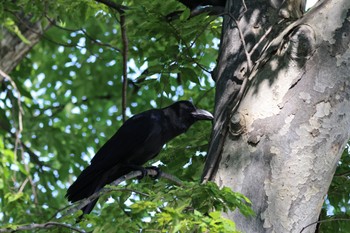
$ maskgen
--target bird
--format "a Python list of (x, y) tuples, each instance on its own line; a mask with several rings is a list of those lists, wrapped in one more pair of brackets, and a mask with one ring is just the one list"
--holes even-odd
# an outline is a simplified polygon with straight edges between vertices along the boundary
[[(205, 12), (209, 14), (210, 15), (215, 15), (219, 16), (223, 13), (224, 13), (226, 2), (226, 0), (177, 0), (180, 2), (188, 8), (189, 8), (192, 16), (194, 16)], [(171, 21), (180, 18), (180, 16), (183, 12), (184, 11), (179, 11), (177, 10), (166, 15), (166, 20)]]
[(184, 5), (192, 10), (198, 7), (211, 6), (218, 6), (225, 7), (226, 3), (226, 0), (177, 0), (180, 2)]
[[(157, 156), (165, 144), (177, 136), (185, 132), (196, 122), (202, 120), (213, 120), (213, 115), (209, 112), (205, 110), (196, 108), (190, 101), (183, 100), (174, 103), (167, 107), (159, 109), (151, 109), (135, 115), (127, 120), (117, 131), (98, 151), (92, 159), (89, 166), (84, 169), (73, 184), (67, 189), (66, 198), (73, 203), (88, 197), (97, 192), (106, 185), (134, 170), (141, 170), (143, 164)], [(97, 198), (82, 208), (83, 215), (91, 212), (98, 200)]]

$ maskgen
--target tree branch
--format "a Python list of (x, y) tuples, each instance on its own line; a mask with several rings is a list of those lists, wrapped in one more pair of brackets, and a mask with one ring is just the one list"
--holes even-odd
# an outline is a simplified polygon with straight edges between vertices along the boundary
[[(15, 232), (28, 230), (41, 229), (48, 229), (52, 228), (56, 226), (71, 229), (69, 230), (75, 231), (81, 233), (87, 233), (84, 231), (67, 224), (56, 222), (52, 222), (48, 221), (50, 222), (39, 224), (35, 223), (26, 225), (12, 227), (0, 228), (0, 233), (7, 232)], [(56, 214), (63, 210), (68, 208), (67, 213), (68, 214), (74, 213), (94, 200), (104, 194), (114, 191), (126, 191), (133, 192), (137, 193), (141, 195), (148, 196), (148, 194), (126, 188), (119, 189), (113, 188), (104, 188), (88, 197), (82, 200), (71, 205), (71, 208), (65, 207), (59, 210)], [(172, 175), (162, 172), (158, 173), (157, 169), (151, 168), (145, 168), (146, 174), (152, 177), (159, 176), (159, 178), (164, 178), (171, 181), (177, 185), (182, 187), (182, 181), (176, 177)], [(144, 174), (140, 171), (133, 171), (113, 181), (110, 185), (115, 186), (119, 185), (121, 182), (135, 178)]]
[(248, 54), (251, 56), (256, 50), (258, 47), (265, 39), (270, 33), (271, 32), (273, 27), (271, 25), (266, 32), (261, 37), (259, 40), (249, 52)]
[(28, 174), (28, 178), (30, 183), (31, 184), (34, 197), (35, 204), (37, 204), (37, 201), (36, 188), (32, 178), (30, 174), (30, 169), (28, 165), (29, 164), (25, 162), (24, 151), (22, 144), (21, 138), (23, 129), (23, 117), (24, 113), (21, 102), (21, 94), (17, 87), (16, 83), (14, 82), (12, 78), (0, 69), (0, 75), (4, 78), (9, 81), (14, 90), (17, 94), (18, 115), (18, 127), (16, 128), (15, 139), (14, 154), (17, 158), (17, 152), (20, 151), (21, 158), (25, 168)]
[(126, 28), (125, 15), (124, 13), (120, 14), (120, 20), (121, 32), (123, 48), (122, 50), (123, 64), (123, 76), (122, 95), (122, 118), (124, 123), (126, 121), (126, 117), (127, 95), (127, 87), (128, 83), (127, 72), (128, 68), (127, 64), (128, 60), (128, 40), (126, 32)]
[[(181, 43), (182, 41), (183, 45), (184, 43), (185, 49), (184, 51), (188, 54), (187, 55), (192, 62), (194, 63), (204, 71), (208, 73), (212, 73), (209, 70), (199, 63), (191, 56), (190, 52), (189, 52), (191, 48), (195, 43), (192, 43), (189, 47), (186, 42), (181, 36), (177, 29), (171, 22), (167, 22), (169, 26), (174, 30), (170, 31), (173, 32), (174, 37)], [(211, 24), (209, 23), (205, 26), (205, 30), (207, 26)], [(204, 29), (203, 31), (198, 34), (200, 35), (202, 32), (203, 34)], [(199, 36), (194, 39), (197, 40)]]
[(81, 29), (81, 30), (85, 36), (96, 44), (102, 46), (110, 48), (118, 52), (121, 52), (119, 48), (115, 47), (112, 45), (108, 43), (102, 42), (94, 38), (88, 34), (87, 33), (84, 29)]
[[(130, 189), (122, 189), (108, 188), (104, 188), (86, 198), (78, 202), (74, 203), (75, 206), (67, 210), (67, 214), (70, 214), (75, 212), (79, 210), (90, 203), (91, 202), (102, 195), (113, 191), (130, 191)], [(159, 176), (159, 178), (164, 178), (171, 181), (177, 185), (182, 187), (182, 181), (176, 177), (172, 175), (162, 172), (159, 173), (156, 169), (152, 168), (145, 168), (146, 173), (147, 175), (152, 177)], [(117, 179), (110, 184), (110, 185), (115, 186), (119, 185), (121, 182), (129, 180), (138, 177), (142, 176), (143, 174), (142, 172), (138, 170), (139, 171), (133, 171)], [(142, 195), (148, 195), (143, 193), (137, 192)], [(137, 191), (131, 190), (135, 193)]]
[(245, 39), (242, 31), (238, 21), (231, 13), (227, 13), (228, 16), (235, 22), (237, 29), (239, 33), (240, 39), (242, 43), (246, 58), (247, 62), (247, 67), (249, 72), (250, 72), (253, 66), (253, 65), (250, 54), (248, 51)]
[(350, 219), (344, 218), (335, 218), (333, 219), (328, 219), (316, 221), (310, 224), (309, 224), (302, 228), (303, 229), (299, 232), (301, 233), (307, 228), (315, 224), (322, 223), (330, 222), (335, 221), (350, 221)]
[(14, 82), (12, 78), (0, 69), (0, 75), (10, 82), (11, 85), (15, 91), (16, 91), (17, 95), (18, 115), (18, 127), (16, 128), (15, 139), (14, 154), (17, 158), (17, 151), (20, 151), (21, 158), (25, 169), (28, 174), (28, 176), (27, 177), (31, 185), (35, 204), (39, 203), (38, 202), (37, 200), (36, 187), (32, 178), (30, 174), (30, 169), (25, 159), (23, 146), (21, 145), (23, 144), (21, 140), (23, 128), (23, 117), (24, 113), (21, 102), (21, 94), (17, 87), (16, 83)]
[(20, 136), (22, 132), (23, 128), (23, 121), (22, 123), (23, 114), (24, 114), (21, 102), (21, 94), (18, 89), (15, 82), (14, 82), (12, 78), (3, 71), (0, 68), (0, 75), (10, 82), (11, 85), (14, 89), (18, 96), (17, 96), (18, 114), (18, 127), (16, 130), (16, 138), (15, 149), (15, 153), (16, 153), (18, 145), (20, 142)]
[[(0, 233), (7, 232), (15, 232), (28, 230), (41, 229), (48, 229), (52, 228), (56, 226), (71, 229), (69, 230), (75, 231), (81, 233), (87, 233), (84, 231), (67, 224), (56, 222), (48, 222), (41, 224), (36, 224), (36, 223), (14, 227), (0, 228)], [(99, 191), (84, 199), (78, 202), (73, 204), (72, 207), (67, 210), (67, 214), (73, 213), (79, 210), (97, 198), (104, 194), (114, 191), (126, 191), (133, 192), (137, 193), (141, 195), (148, 196), (148, 194), (125, 188), (120, 189), (112, 188), (104, 188)], [(152, 177), (159, 176), (159, 178), (164, 178), (171, 181), (177, 185), (182, 187), (182, 181), (176, 177), (172, 175), (163, 172), (159, 173), (157, 169), (151, 168), (146, 168), (146, 174)], [(121, 177), (111, 183), (110, 185), (115, 186), (119, 185), (121, 182), (135, 178), (144, 174), (140, 171), (133, 171)], [(68, 208), (66, 207), (58, 211), (57, 213)]]
[(348, 175), (350, 175), (350, 171), (344, 171), (346, 172), (338, 173), (337, 175), (337, 173), (333, 176), (338, 177), (343, 177), (348, 178)]
[(71, 225), (57, 222), (46, 222), (48, 223), (38, 224), (35, 223), (31, 224), (14, 227), (2, 228), (0, 228), (0, 232), (15, 232), (32, 230), (39, 229), (49, 229), (57, 226), (60, 227), (69, 229), (76, 232), (83, 233), (87, 233), (84, 231), (79, 229), (72, 226)]
[(95, 1), (103, 4), (118, 11), (118, 13), (122, 14), (123, 13), (129, 8), (120, 4), (118, 4), (108, 0), (97, 0)]
[[(55, 20), (53, 20), (47, 16), (45, 16), (46, 18), (53, 26), (58, 28), (59, 29), (69, 32), (81, 32), (90, 40), (94, 43), (98, 45), (110, 48), (118, 52), (121, 52), (120, 49), (119, 49), (108, 43), (106, 43), (94, 38), (89, 34), (87, 32), (85, 29), (81, 28), (74, 29), (70, 28), (63, 27), (57, 24), (56, 24)], [(75, 46), (80, 47), (82, 46), (75, 45)], [(68, 46), (66, 45), (61, 45), (64, 46)], [(50, 42), (52, 42), (51, 40)]]

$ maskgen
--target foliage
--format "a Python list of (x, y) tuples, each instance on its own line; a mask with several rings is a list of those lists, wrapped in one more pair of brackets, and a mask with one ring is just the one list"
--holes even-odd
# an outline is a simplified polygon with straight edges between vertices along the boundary
[[(0, 2), (0, 40), (5, 29), (16, 35), (24, 42), (28, 42), (21, 32), (22, 20), (26, 23), (40, 21), (43, 27), (51, 26), (42, 39), (10, 75), (16, 84), (18, 90), (7, 80), (0, 83), (0, 221), (13, 228), (22, 224), (47, 222), (52, 219), (74, 225), (78, 213), (63, 216), (61, 208), (69, 205), (64, 197), (66, 190), (94, 154), (122, 123), (122, 100), (123, 42), (121, 37), (120, 14), (115, 10), (95, 1), (83, 0), (76, 1), (6, 0)], [(203, 14), (191, 19), (185, 7), (176, 1), (117, 0), (112, 2), (126, 6), (126, 27), (129, 47), (128, 56), (127, 116), (132, 115), (153, 107), (163, 107), (179, 99), (190, 99), (201, 108), (214, 109), (214, 84), (209, 75), (217, 56), (217, 42), (220, 35), (221, 19)], [(188, 182), (182, 187), (173, 186), (164, 181), (143, 180), (139, 182), (129, 182), (119, 190), (103, 197), (92, 214), (79, 224), (78, 228), (97, 232), (121, 229), (127, 232), (143, 229), (173, 232), (195, 230), (199, 232), (235, 232), (234, 223), (224, 218), (219, 212), (239, 208), (244, 215), (251, 214), (248, 200), (241, 195), (233, 192), (227, 188), (219, 189), (215, 184), (199, 185), (198, 181), (201, 174), (211, 126), (208, 122), (202, 122), (193, 126), (188, 132), (169, 143), (155, 160), (165, 172), (173, 174)], [(331, 186), (320, 219), (349, 219), (349, 152), (345, 150)], [(350, 232), (350, 221), (330, 221), (321, 224), (320, 232)], [(22, 96), (20, 102), (23, 108), (23, 130), (20, 130), (18, 91)], [(182, 11), (177, 19), (169, 20), (166, 16), (177, 11)], [(63, 228), (54, 228), (53, 232), (63, 232)]]
[[(0, 17), (4, 33), (5, 28), (27, 42), (19, 29), (39, 20), (43, 27), (51, 25), (42, 40), (10, 74), (17, 87), (6, 80), (0, 83), (0, 206), (0, 221), (6, 223), (5, 227), (16, 228), (23, 224), (40, 223), (55, 220), (73, 225), (79, 213), (66, 215), (60, 210), (69, 204), (64, 197), (67, 189), (98, 149), (122, 125), (122, 97), (125, 92), (127, 99), (127, 116), (155, 107), (163, 107), (179, 99), (191, 99), (199, 107), (210, 110), (214, 104), (214, 87), (209, 73), (215, 62), (221, 19), (203, 14), (190, 19), (188, 10), (177, 1), (115, 1), (125, 6), (126, 30), (128, 41), (128, 85), (125, 91), (122, 86), (123, 74), (123, 47), (125, 43), (121, 37), (120, 12), (101, 3), (86, 0), (72, 1), (38, 1), (21, 0), (17, 1), (4, 1), (0, 3)], [(249, 200), (227, 188), (219, 189), (213, 182), (203, 186), (198, 184), (202, 169), (211, 127), (209, 122), (202, 122), (193, 126), (188, 132), (169, 143), (153, 163), (157, 162), (165, 172), (171, 173), (188, 182), (182, 187), (172, 186), (164, 181), (158, 182), (150, 181), (130, 182), (123, 187), (126, 191), (114, 191), (110, 200), (108, 194), (101, 198), (93, 213), (76, 226), (81, 229), (97, 232), (122, 229), (128, 232), (141, 229), (155, 229), (174, 232), (195, 229), (200, 233), (208, 230), (212, 232), (235, 231), (234, 223), (222, 216), (220, 212), (239, 208), (243, 214), (250, 215)], [(184, 12), (175, 20), (167, 20), (167, 15), (179, 10)], [(54, 227), (50, 231), (54, 232), (71, 231), (70, 229)], [(18, 93), (22, 94), (20, 104), (23, 109), (23, 115), (19, 110)], [(107, 199), (113, 203), (103, 204)]]
[[(100, 216), (96, 214), (86, 215), (83, 220), (75, 226), (82, 230), (97, 232), (113, 232), (118, 228), (118, 232), (153, 231), (168, 232), (238, 232), (235, 228), (235, 224), (221, 215), (221, 211), (234, 210), (237, 208), (247, 217), (254, 214), (250, 207), (250, 201), (241, 194), (232, 192), (229, 188), (224, 188), (220, 189), (215, 183), (199, 184), (196, 182), (185, 182), (182, 187), (175, 186), (165, 182), (146, 179), (139, 182), (132, 182), (124, 188), (115, 189), (112, 193), (101, 197), (101, 205)], [(56, 217), (59, 222), (66, 223), (75, 224), (77, 216), (82, 213), (80, 211), (71, 215), (64, 214), (64, 210), (56, 213)], [(15, 229), (21, 226), (14, 224), (8, 224), (4, 227)], [(109, 203), (106, 205), (106, 200), (114, 200)], [(152, 189), (148, 188), (152, 185)], [(59, 232), (63, 232), (61, 228)]]
[(350, 208), (349, 204), (350, 182), (349, 178), (350, 172), (349, 173), (350, 166), (349, 147), (347, 146), (344, 151), (338, 165), (336, 172), (334, 176), (328, 192), (327, 198), (324, 204), (320, 217), (321, 223), (319, 227), (319, 232), (350, 232)]
[[(146, 181), (132, 184), (133, 190), (143, 190), (142, 194), (134, 192), (131, 196), (129, 192), (123, 190), (112, 194), (115, 201), (112, 206), (105, 204), (102, 208), (101, 216), (92, 215), (88, 216), (87, 222), (90, 224), (102, 217), (108, 223), (114, 222), (111, 224), (106, 224), (100, 227), (88, 226), (96, 232), (104, 231), (108, 232), (114, 229), (125, 229), (125, 232), (144, 230), (149, 231), (157, 229), (162, 232), (190, 232), (194, 231), (201, 232), (236, 232), (234, 223), (222, 216), (220, 211), (229, 210), (233, 210), (238, 207), (240, 211), (248, 216), (253, 212), (247, 204), (251, 204), (243, 195), (233, 192), (227, 188), (219, 189), (214, 183), (210, 183), (203, 185), (191, 182), (186, 183), (181, 187), (175, 186), (162, 182), (155, 182), (149, 179)], [(86, 226), (86, 222), (79, 223), (82, 227)], [(151, 184), (153, 189), (145, 189), (150, 186)], [(125, 205), (126, 198), (129, 204)], [(117, 213), (113, 216), (109, 213)]]

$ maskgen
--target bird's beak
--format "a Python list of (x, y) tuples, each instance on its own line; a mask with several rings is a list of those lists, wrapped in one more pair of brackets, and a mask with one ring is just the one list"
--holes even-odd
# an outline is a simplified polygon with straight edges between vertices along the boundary
[(214, 119), (213, 115), (209, 112), (205, 110), (201, 109), (196, 109), (193, 113), (192, 111), (192, 115), (195, 119), (200, 120), (212, 120)]

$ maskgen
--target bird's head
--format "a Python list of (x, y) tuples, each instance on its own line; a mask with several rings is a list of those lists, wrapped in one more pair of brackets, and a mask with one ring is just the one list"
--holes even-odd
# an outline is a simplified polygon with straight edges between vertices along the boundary
[(202, 109), (198, 109), (194, 106), (192, 102), (188, 101), (179, 101), (175, 103), (174, 102), (174, 107), (178, 109), (178, 115), (180, 118), (183, 117), (187, 118), (188, 117), (194, 119), (195, 121), (200, 120), (213, 120), (214, 117), (213, 116), (210, 112), (207, 111)]
[(166, 108), (165, 108), (172, 123), (177, 128), (183, 132), (185, 132), (191, 125), (197, 121), (202, 120), (213, 120), (213, 115), (209, 112), (205, 110), (201, 109), (197, 109), (190, 101), (178, 101)]

